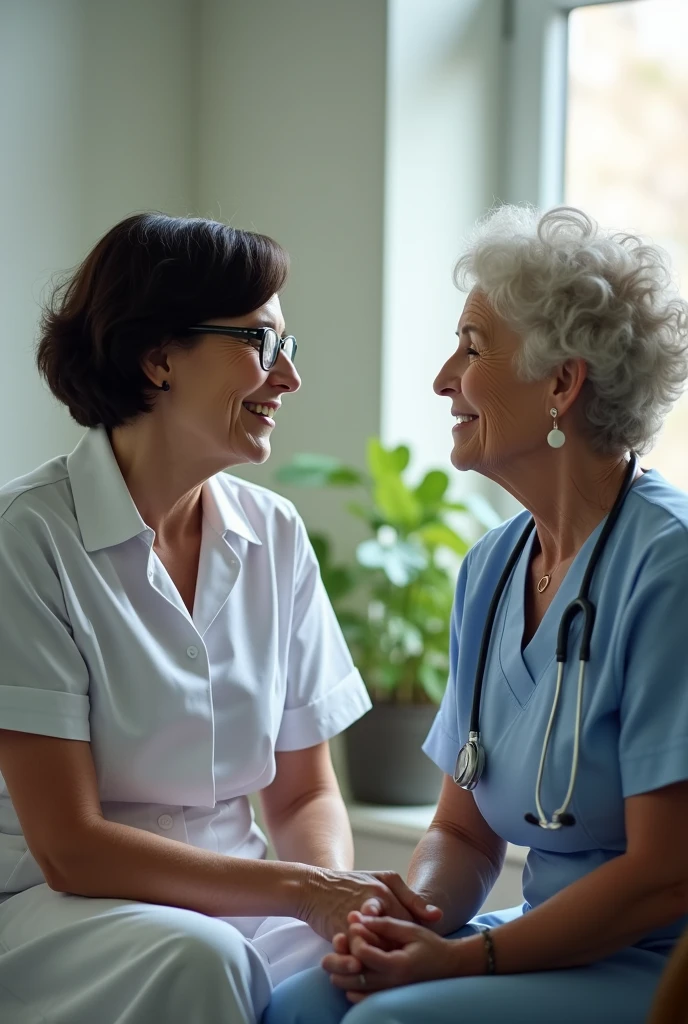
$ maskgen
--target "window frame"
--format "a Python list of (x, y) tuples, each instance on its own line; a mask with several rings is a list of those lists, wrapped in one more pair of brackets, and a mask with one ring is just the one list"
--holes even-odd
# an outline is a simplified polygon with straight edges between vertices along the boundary
[[(621, 2), (623, 0), (504, 0), (504, 31), (506, 72), (504, 78), (504, 145), (500, 199), (505, 202), (529, 202), (542, 210), (559, 204), (563, 201), (566, 146), (568, 35), (568, 16), (575, 8)], [(539, 116), (533, 117), (532, 110), (539, 111)]]

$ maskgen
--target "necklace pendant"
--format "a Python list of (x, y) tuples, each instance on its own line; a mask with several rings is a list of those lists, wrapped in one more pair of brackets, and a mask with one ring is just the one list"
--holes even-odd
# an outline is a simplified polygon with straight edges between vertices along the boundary
[(551, 575), (546, 573), (539, 581), (537, 585), (537, 589), (539, 593), (543, 593), (546, 589), (550, 583)]

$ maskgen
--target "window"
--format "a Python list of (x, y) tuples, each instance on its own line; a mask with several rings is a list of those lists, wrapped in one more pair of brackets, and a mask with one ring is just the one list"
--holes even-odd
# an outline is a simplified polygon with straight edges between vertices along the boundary
[[(512, 98), (507, 162), (511, 170), (504, 184), (504, 197), (512, 201), (527, 200), (545, 207), (561, 201), (580, 206), (605, 225), (635, 231), (657, 242), (669, 251), (682, 293), (688, 295), (688, 62), (685, 56), (685, 41), (688, 36), (688, 2), (684, 0), (618, 0), (564, 5), (560, 0), (513, 0), (509, 28)], [(688, 431), (688, 394), (673, 410), (653, 452), (642, 460), (644, 465), (656, 467), (674, 483), (688, 490), (688, 456), (682, 443)], [(526, 147), (526, 153), (518, 157), (518, 146)]]

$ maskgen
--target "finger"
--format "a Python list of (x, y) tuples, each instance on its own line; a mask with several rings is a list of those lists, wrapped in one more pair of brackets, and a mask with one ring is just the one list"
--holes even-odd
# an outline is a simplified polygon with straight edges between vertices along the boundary
[[(405, 945), (427, 934), (417, 925), (411, 922), (401, 921), (388, 917), (372, 917), (364, 919), (362, 926), (375, 934), (398, 945)], [(352, 933), (360, 926), (352, 925), (350, 929)]]
[(382, 879), (388, 887), (407, 910), (416, 918), (420, 920), (438, 921), (442, 916), (442, 911), (437, 907), (429, 903), (419, 894), (410, 889), (400, 877), (394, 873), (383, 874)]
[(350, 955), (343, 956), (335, 953), (329, 953), (322, 959), (321, 964), (324, 970), (329, 973), (348, 977), (350, 984), (352, 975), (357, 975), (361, 973), (362, 969), (361, 963), (359, 959)]
[(365, 987), (361, 986), (359, 976), (353, 977), (349, 975), (334, 974), (330, 975), (330, 980), (331, 984), (347, 993), (357, 994), (361, 996), (368, 996), (379, 990), (390, 987), (393, 984), (383, 977), (366, 973), (365, 978), (366, 983)]
[[(350, 912), (347, 916), (347, 921), (349, 924), (354, 923), (358, 923), (362, 922), (364, 916), (359, 910), (355, 910)], [(370, 916), (375, 916), (373, 915), (367, 915)]]
[(358, 958), (358, 948), (363, 942), (381, 948), (385, 948), (386, 942), (383, 938), (378, 936), (366, 929), (357, 927), (355, 934), (352, 934), (349, 945), (349, 951), (350, 955)]
[(343, 955), (350, 953), (348, 936), (344, 933), (338, 933), (333, 938), (332, 943), (334, 952)]
[(369, 916), (380, 915), (383, 913), (383, 908), (382, 901), (377, 897), (371, 897), (362, 904), (361, 909), (362, 914)]
[(368, 984), (367, 988), (376, 987), (386, 987), (393, 986), (399, 983), (398, 978), (401, 974), (404, 965), (408, 963), (408, 955), (400, 948), (387, 951), (362, 942), (358, 948), (358, 958), (363, 966), (363, 972), (367, 979), (376, 978), (376, 986)]

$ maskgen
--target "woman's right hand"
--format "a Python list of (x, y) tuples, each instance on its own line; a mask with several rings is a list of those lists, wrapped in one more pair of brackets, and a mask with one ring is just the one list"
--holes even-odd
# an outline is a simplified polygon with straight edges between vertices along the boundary
[(348, 916), (351, 911), (360, 911), (371, 916), (388, 916), (427, 925), (437, 922), (443, 914), (439, 909), (428, 904), (425, 899), (410, 889), (397, 873), (389, 871), (361, 872), (345, 872), (313, 867), (309, 872), (304, 883), (304, 891), (297, 916), (308, 924), (320, 935), (330, 941), (337, 933), (346, 932), (348, 924)]

